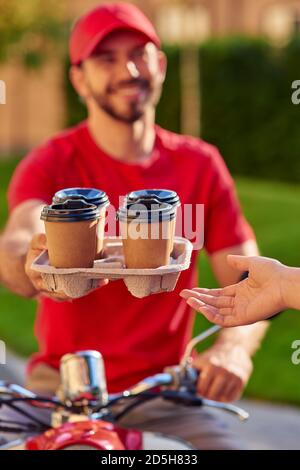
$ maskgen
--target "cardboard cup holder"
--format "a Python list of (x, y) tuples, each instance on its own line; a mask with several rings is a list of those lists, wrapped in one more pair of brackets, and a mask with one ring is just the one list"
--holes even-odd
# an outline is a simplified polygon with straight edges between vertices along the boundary
[(142, 298), (157, 293), (173, 291), (181, 272), (189, 268), (193, 246), (189, 240), (181, 237), (175, 237), (173, 251), (171, 255), (169, 264), (153, 269), (127, 269), (124, 265), (124, 261), (122, 239), (119, 237), (105, 237), (101, 258), (94, 261), (94, 266), (91, 268), (56, 268), (49, 265), (48, 251), (44, 251), (32, 262), (32, 269), (41, 273), (48, 290), (54, 292), (62, 292), (69, 297), (74, 299), (79, 298), (87, 294), (98, 286), (99, 279), (106, 279), (113, 280), (122, 279), (130, 293), (135, 297)]

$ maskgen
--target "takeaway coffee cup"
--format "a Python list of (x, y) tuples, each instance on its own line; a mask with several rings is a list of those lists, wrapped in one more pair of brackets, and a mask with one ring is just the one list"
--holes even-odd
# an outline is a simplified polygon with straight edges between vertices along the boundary
[(106, 209), (110, 203), (107, 195), (104, 191), (93, 188), (84, 188), (76, 187), (74, 188), (69, 188), (63, 189), (55, 193), (52, 203), (55, 204), (63, 203), (67, 200), (77, 200), (81, 199), (90, 204), (94, 204), (100, 210), (100, 215), (99, 222), (97, 226), (97, 248), (96, 259), (100, 259), (103, 245), (105, 225)]
[(100, 211), (95, 205), (86, 203), (84, 200), (67, 200), (60, 204), (54, 204), (44, 207), (41, 214), (41, 219), (44, 221), (47, 241), (50, 264), (57, 268), (82, 268), (93, 267), (97, 246), (97, 226), (100, 215)]
[(120, 230), (122, 238), (125, 262), (127, 268), (155, 268), (169, 264), (170, 255), (173, 245), (174, 229), (175, 209), (170, 204), (162, 203), (154, 198), (148, 198), (144, 199), (140, 198), (135, 202), (127, 202), (124, 206), (120, 208), (117, 214), (120, 224)]
[[(169, 204), (176, 209), (175, 214), (177, 216), (177, 211), (180, 205), (181, 205), (179, 196), (175, 191), (164, 189), (145, 189), (133, 191), (127, 194), (125, 198), (125, 204), (128, 202), (137, 202), (140, 198), (148, 200), (154, 198), (160, 202)], [(173, 231), (175, 235), (176, 216), (174, 217), (173, 222)], [(173, 250), (173, 245), (171, 250)]]
[(155, 198), (157, 200), (162, 203), (166, 203), (171, 205), (174, 207), (178, 207), (180, 204), (180, 200), (178, 195), (175, 191), (163, 189), (145, 189), (141, 190), (133, 191), (126, 195), (126, 201), (131, 202), (136, 202), (140, 199), (151, 199)]

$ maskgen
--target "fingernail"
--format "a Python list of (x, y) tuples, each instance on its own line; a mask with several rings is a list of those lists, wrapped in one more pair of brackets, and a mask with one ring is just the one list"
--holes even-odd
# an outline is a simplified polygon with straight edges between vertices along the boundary
[(180, 296), (184, 298), (185, 298), (189, 297), (190, 293), (186, 291), (182, 291), (181, 293), (180, 291)]

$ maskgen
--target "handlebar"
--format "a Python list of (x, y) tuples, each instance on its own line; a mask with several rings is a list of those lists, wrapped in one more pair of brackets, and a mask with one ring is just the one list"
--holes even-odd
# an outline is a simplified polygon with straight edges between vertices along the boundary
[[(149, 377), (140, 382), (131, 388), (118, 395), (121, 398), (132, 397), (142, 395), (151, 390), (158, 387), (163, 387), (163, 390), (156, 395), (161, 396), (166, 399), (181, 402), (185, 402), (186, 405), (199, 406), (205, 406), (220, 409), (235, 415), (242, 421), (249, 419), (249, 413), (236, 405), (210, 400), (196, 395), (196, 386), (199, 375), (199, 371), (191, 367), (188, 368), (185, 376), (178, 377), (178, 374), (182, 373), (182, 369), (177, 366), (170, 368), (166, 368), (171, 372), (166, 372)], [(113, 396), (109, 396), (110, 400), (117, 397), (117, 395)], [(184, 382), (186, 378), (187, 382), (185, 384)]]
[(136, 396), (144, 392), (146, 392), (155, 388), (165, 386), (172, 385), (173, 382), (173, 378), (170, 373), (160, 373), (146, 378), (138, 383), (130, 389), (126, 390), (122, 393), (123, 397), (129, 397)]
[[(177, 367), (165, 369), (171, 371), (158, 374), (148, 377), (129, 389), (117, 394), (110, 394), (106, 405), (101, 406), (94, 400), (89, 400), (85, 404), (91, 407), (91, 414), (95, 415), (95, 411), (106, 410), (121, 400), (130, 398), (139, 397), (146, 399), (160, 396), (165, 399), (180, 402), (192, 406), (205, 406), (220, 409), (236, 415), (242, 421), (247, 420), (249, 415), (246, 411), (236, 405), (209, 400), (196, 395), (196, 385), (199, 373), (196, 369), (189, 367), (187, 376), (183, 377), (177, 377), (181, 370)], [(62, 408), (69, 411), (74, 411), (74, 403), (64, 403), (60, 401), (55, 397), (41, 397), (26, 389), (17, 385), (0, 381), (0, 395), (8, 395), (9, 399), (4, 400), (0, 398), (0, 403), (7, 404), (18, 401), (25, 401), (35, 407), (52, 408)], [(151, 394), (146, 394), (156, 389), (161, 389)], [(186, 378), (187, 382), (183, 382)]]
[(0, 381), (0, 404), (7, 404), (15, 407), (16, 402), (24, 401), (35, 407), (54, 409), (55, 413), (54, 423), (65, 420), (74, 415), (85, 415), (97, 419), (104, 419), (112, 415), (109, 411), (116, 403), (125, 399), (140, 398), (136, 403), (127, 407), (125, 412), (140, 404), (143, 400), (158, 397), (182, 403), (191, 406), (204, 406), (216, 408), (235, 414), (242, 420), (246, 420), (249, 416), (247, 412), (234, 405), (210, 400), (197, 396), (197, 383), (199, 376), (199, 371), (192, 367), (192, 351), (197, 344), (220, 330), (220, 326), (213, 326), (190, 341), (187, 346), (179, 365), (167, 368), (162, 372), (146, 378), (130, 388), (120, 393), (108, 395), (106, 389), (106, 383), (103, 360), (101, 354), (95, 351), (81, 351), (75, 354), (68, 354), (62, 358), (61, 367), (63, 386), (57, 397), (42, 397), (18, 385)]

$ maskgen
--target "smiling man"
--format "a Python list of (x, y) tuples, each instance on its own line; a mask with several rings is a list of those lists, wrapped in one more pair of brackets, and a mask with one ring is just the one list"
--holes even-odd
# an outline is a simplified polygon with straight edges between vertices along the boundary
[[(205, 208), (205, 246), (214, 272), (221, 286), (236, 282), (241, 274), (226, 263), (227, 254), (258, 254), (253, 232), (243, 217), (228, 170), (216, 148), (196, 138), (174, 134), (155, 125), (155, 108), (159, 99), (166, 72), (166, 58), (160, 47), (160, 41), (151, 23), (134, 5), (124, 3), (102, 5), (87, 13), (76, 22), (70, 37), (71, 80), (78, 94), (86, 104), (88, 113), (87, 120), (57, 135), (33, 151), (20, 163), (13, 176), (8, 193), (10, 216), (0, 242), (0, 273), (2, 282), (13, 291), (27, 297), (38, 297), (39, 307), (35, 329), (40, 349), (31, 359), (28, 370), (27, 385), (34, 390), (53, 393), (59, 385), (58, 365), (62, 354), (85, 349), (99, 350), (104, 357), (109, 392), (119, 392), (151, 374), (162, 371), (165, 366), (178, 363), (188, 340), (192, 336), (193, 317), (189, 307), (179, 295), (181, 289), (194, 287), (196, 283), (197, 251), (193, 252), (190, 270), (182, 272), (175, 291), (139, 299), (132, 297), (121, 280), (112, 282), (75, 301), (47, 292), (41, 278), (31, 270), (31, 261), (47, 246), (40, 215), (44, 203), (50, 203), (54, 192), (67, 187), (96, 187), (106, 191), (113, 205), (118, 208), (119, 196), (133, 190), (158, 187), (174, 190), (179, 194), (182, 204), (203, 204)], [(263, 323), (222, 332), (212, 347), (194, 358), (194, 365), (201, 371), (198, 386), (199, 393), (211, 399), (229, 401), (239, 398), (252, 370), (251, 356), (257, 348), (267, 326)], [(158, 400), (147, 404), (131, 414), (120, 424), (177, 435), (201, 449), (237, 448), (214, 416), (202, 411)]]

